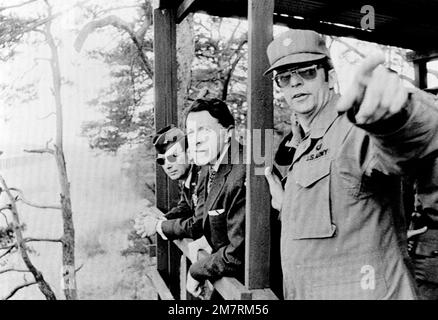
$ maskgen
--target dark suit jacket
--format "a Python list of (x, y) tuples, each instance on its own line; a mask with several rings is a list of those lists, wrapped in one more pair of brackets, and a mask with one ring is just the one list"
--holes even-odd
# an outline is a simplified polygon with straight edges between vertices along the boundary
[[(199, 166), (192, 165), (189, 185), (189, 189), (183, 185), (181, 189), (180, 200), (176, 207), (172, 208), (165, 216), (167, 220), (162, 222), (162, 230), (163, 232), (169, 240), (187, 238), (192, 238), (196, 239), (202, 236), (198, 235), (201, 231), (201, 224), (199, 223), (197, 228), (193, 227), (195, 210), (197, 203), (197, 192), (200, 170)], [(198, 230), (197, 233), (194, 231)]]
[(244, 164), (242, 146), (234, 150), (229, 149), (213, 180), (210, 192), (206, 194), (209, 167), (205, 166), (201, 170), (199, 188), (199, 198), (195, 216), (195, 227), (201, 219), (202, 225), (202, 232), (212, 248), (212, 254), (191, 265), (190, 272), (193, 278), (199, 281), (208, 280), (213, 281), (224, 276), (230, 276), (243, 280), (245, 248), (245, 210), (246, 190), (245, 186), (246, 170), (246, 165)]
[(188, 183), (188, 189), (185, 185), (185, 182), (181, 184), (180, 189), (180, 199), (177, 205), (170, 210), (165, 214), (166, 219), (170, 220), (173, 219), (184, 218), (188, 218), (192, 216), (196, 205), (193, 200), (193, 196), (196, 191), (196, 186), (198, 181), (199, 167), (192, 164), (188, 178), (190, 180)]

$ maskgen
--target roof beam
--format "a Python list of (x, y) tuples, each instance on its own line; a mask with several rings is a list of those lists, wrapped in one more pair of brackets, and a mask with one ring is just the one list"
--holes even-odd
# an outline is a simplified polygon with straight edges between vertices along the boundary
[(433, 60), (438, 58), (438, 49), (431, 49), (433, 50), (423, 51), (415, 51), (408, 53), (406, 57), (408, 61), (422, 60), (426, 60), (428, 61)]
[(395, 37), (394, 33), (389, 33), (387, 32), (383, 33), (376, 31), (368, 31), (357, 28), (350, 27), (345, 27), (341, 25), (312, 19), (296, 19), (296, 18), (274, 15), (274, 20), (275, 24), (279, 24), (287, 26), (291, 28), (300, 29), (310, 29), (323, 34), (336, 36), (349, 37), (355, 38), (366, 41), (374, 42), (386, 45), (396, 46), (409, 49), (416, 49), (408, 37)]
[(160, 9), (165, 9), (174, 8), (176, 3), (177, 6), (178, 2), (181, 2), (181, 0), (157, 0), (158, 4), (157, 8)]
[(176, 23), (180, 23), (189, 13), (194, 11), (196, 4), (199, 1), (197, 0), (183, 0), (183, 1), (179, 6), (177, 10), (176, 21)]

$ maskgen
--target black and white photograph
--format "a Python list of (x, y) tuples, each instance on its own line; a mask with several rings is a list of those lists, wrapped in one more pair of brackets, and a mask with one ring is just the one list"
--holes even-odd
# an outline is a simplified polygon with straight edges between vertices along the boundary
[(438, 0), (363, 0), (0, 0), (0, 300), (139, 300), (172, 317), (271, 316), (278, 313), (278, 303), (296, 300), (438, 300), (438, 18)]

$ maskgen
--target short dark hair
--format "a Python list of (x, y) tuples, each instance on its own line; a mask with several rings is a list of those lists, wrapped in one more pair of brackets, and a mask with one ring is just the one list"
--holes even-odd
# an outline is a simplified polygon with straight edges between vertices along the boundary
[(219, 124), (228, 129), (231, 126), (235, 126), (235, 120), (233, 116), (226, 103), (219, 99), (215, 98), (211, 99), (196, 99), (192, 105), (189, 108), (186, 113), (185, 122), (187, 122), (187, 118), (190, 113), (206, 111), (214, 118), (218, 120)]

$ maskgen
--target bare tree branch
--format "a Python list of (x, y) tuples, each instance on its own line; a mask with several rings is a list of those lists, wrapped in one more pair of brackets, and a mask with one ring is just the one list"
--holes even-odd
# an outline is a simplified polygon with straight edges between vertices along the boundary
[(32, 282), (26, 283), (22, 285), (18, 286), (11, 291), (5, 298), (2, 298), (2, 300), (7, 300), (11, 298), (20, 290), (29, 286), (34, 285), (39, 283), (35, 281), (36, 282)]
[(209, 87), (203, 87), (199, 92), (197, 96), (197, 99), (202, 99), (206, 97), (209, 93), (210, 92), (208, 88)]
[(135, 33), (135, 36), (139, 42), (143, 45), (144, 38), (147, 31), (151, 25), (151, 21), (149, 17), (147, 17), (144, 22), (140, 29)]
[(6, 205), (0, 208), (0, 212), (1, 212), (5, 210), (11, 210), (11, 209), (10, 205)]
[[(17, 246), (23, 260), (26, 266), (32, 274), (38, 284), (39, 288), (46, 298), (50, 300), (56, 300), (56, 297), (54, 293), (51, 288), (45, 280), (42, 274), (32, 263), (28, 254), (26, 245), (23, 240), (23, 236), (22, 232), (20, 228), (20, 221), (15, 199), (2, 176), (0, 176), (0, 180), (3, 190), (5, 190), (10, 201), (14, 228), (15, 233), (17, 241)], [(20, 288), (11, 293), (11, 294), (7, 299), (20, 289)]]
[(43, 209), (49, 209), (60, 210), (63, 208), (59, 205), (50, 205), (38, 204), (29, 200), (24, 197), (24, 194), (22, 190), (17, 188), (10, 188), (11, 191), (14, 191), (18, 193), (18, 199), (17, 197), (16, 201), (21, 201), (26, 204), (33, 207)]
[(227, 46), (224, 51), (228, 51), (229, 50), (231, 45), (232, 45), (234, 38), (235, 40), (235, 35), (237, 31), (241, 25), (241, 22), (239, 22), (235, 27), (232, 32), (230, 37), (229, 38)]
[(63, 240), (61, 239), (53, 239), (35, 238), (25, 238), (22, 240), (26, 243), (33, 242), (48, 242), (63, 243)]
[(47, 153), (49, 154), (53, 154), (56, 152), (52, 149), (48, 148), (44, 148), (40, 149), (24, 149), (23, 151), (27, 153), (32, 153), (43, 154)]
[(75, 273), (79, 272), (82, 268), (84, 265), (85, 264), (81, 264), (75, 271)]
[(22, 3), (8, 6), (6, 6), (0, 7), (0, 11), (3, 11), (9, 9), (20, 7), (36, 1), (38, 0), (29, 0)]
[(146, 188), (152, 192), (152, 194), (156, 195), (155, 194), (155, 186), (148, 182), (145, 182), (145, 184)]
[(10, 210), (10, 208), (8, 207), (4, 207), (0, 209), (0, 213), (1, 213), (5, 220), (7, 226), (9, 223), (9, 222), (5, 213), (1, 212), (4, 210)]
[(51, 116), (54, 115), (56, 116), (56, 113), (55, 112), (51, 112), (45, 116), (38, 118), (38, 120), (42, 120), (46, 119)]
[[(89, 0), (83, 0), (64, 10), (50, 15), (49, 17), (42, 19), (38, 19), (31, 22), (24, 28), (19, 31), (24, 34), (25, 33), (32, 31), (36, 31), (40, 32), (42, 31), (37, 29), (37, 28), (44, 25), (49, 22), (50, 22), (55, 19), (62, 15), (64, 13), (72, 10), (73, 8), (82, 6), (83, 5), (87, 2), (91, 1)], [(38, 0), (33, 0), (36, 1)]]
[[(49, 147), (50, 142), (54, 139), (49, 139), (46, 143), (44, 148), (38, 149), (25, 149), (22, 151), (29, 153), (37, 153), (42, 154), (46, 153), (54, 155), (55, 154), (55, 150), (50, 148)], [(51, 115), (51, 114), (55, 114), (56, 116), (56, 113), (52, 112), (52, 113), (46, 116), (47, 117)]]
[(41, 32), (37, 28), (54, 19), (61, 15), (61, 13), (59, 13), (57, 14), (52, 16), (52, 17), (39, 20), (38, 20), (33, 23), (29, 23), (27, 27), (23, 28), (22, 33), (26, 33), (30, 31), (34, 31)]
[(12, 252), (13, 249), (17, 247), (17, 244), (16, 244), (9, 246), (0, 248), (0, 250), (8, 250), (5, 252), (1, 255), (0, 254), (0, 259), (1, 259)]
[(229, 68), (223, 83), (222, 98), (225, 101), (227, 99), (229, 84), (231, 80), (231, 78), (238, 63), (243, 56), (243, 52), (242, 50), (243, 46), (247, 43), (247, 38), (246, 34), (245, 34), (239, 44), (235, 51), (236, 58), (235, 58), (233, 62)]
[(151, 4), (150, 2), (146, 2), (145, 1), (144, 6), (145, 19), (141, 27), (136, 33), (136, 37), (143, 47), (144, 38), (147, 31), (152, 24), (153, 17)]
[(0, 274), (3, 274), (9, 272), (13, 272), (26, 273), (30, 273), (30, 271), (29, 270), (9, 268), (8, 269), (0, 270)]
[[(145, 72), (152, 80), (153, 76), (153, 71), (152, 66), (149, 60), (143, 52), (143, 48), (141, 44), (143, 42), (143, 38), (138, 38), (136, 33), (133, 30), (131, 25), (115, 15), (111, 15), (104, 18), (87, 23), (82, 29), (76, 39), (74, 45), (76, 51), (80, 52), (81, 49), (88, 36), (97, 29), (102, 28), (108, 26), (112, 26), (121, 30), (127, 32), (136, 47)], [(139, 31), (140, 36), (146, 32), (141, 30), (147, 30), (150, 26), (152, 22), (148, 17), (148, 15), (146, 15), (145, 23)]]

